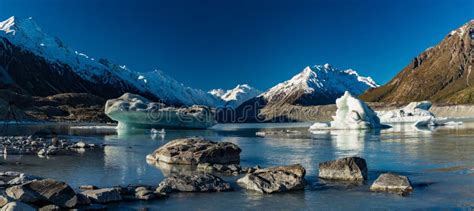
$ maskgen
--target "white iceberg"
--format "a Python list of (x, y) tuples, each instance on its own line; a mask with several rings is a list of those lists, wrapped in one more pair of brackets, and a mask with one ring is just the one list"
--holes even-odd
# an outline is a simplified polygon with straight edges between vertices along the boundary
[(431, 126), (444, 124), (442, 123), (446, 121), (446, 118), (437, 118), (433, 113), (428, 110), (432, 107), (432, 103), (428, 101), (422, 101), (420, 102), (412, 102), (404, 107), (402, 108), (386, 111), (379, 111), (378, 114), (382, 123), (413, 123), (413, 125), (418, 127), (423, 126)]
[(314, 124), (310, 127), (310, 131), (312, 130), (327, 129), (363, 129), (384, 128), (388, 126), (382, 125), (379, 118), (375, 112), (364, 102), (354, 97), (347, 91), (346, 91), (343, 96), (336, 100), (337, 111), (335, 116), (333, 116), (333, 120), (328, 124), (319, 122)]
[(214, 114), (209, 107), (201, 106), (195, 106), (179, 108), (173, 107), (160, 103), (151, 102), (147, 99), (139, 95), (128, 93), (127, 93), (116, 99), (111, 99), (106, 102), (105, 110), (105, 114), (115, 121), (118, 121), (117, 129), (126, 129), (141, 128), (145, 129), (156, 128), (185, 128), (204, 129), (214, 126), (216, 123)]

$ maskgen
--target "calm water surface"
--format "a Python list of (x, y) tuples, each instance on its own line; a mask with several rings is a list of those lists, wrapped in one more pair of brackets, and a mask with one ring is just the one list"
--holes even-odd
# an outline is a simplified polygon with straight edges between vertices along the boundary
[[(65, 125), (34, 125), (9, 127), (24, 134), (57, 131), (61, 136), (76, 140), (81, 139), (91, 142), (107, 144), (103, 150), (90, 151), (72, 156), (56, 156), (44, 159), (33, 156), (8, 156), (3, 159), (0, 171), (14, 170), (65, 181), (75, 188), (84, 184), (90, 184), (102, 187), (117, 185), (138, 184), (156, 185), (167, 175), (178, 172), (185, 173), (193, 173), (192, 169), (166, 165), (157, 166), (146, 163), (145, 156), (169, 141), (178, 138), (190, 136), (202, 136), (217, 141), (233, 142), (242, 148), (241, 159), (241, 166), (270, 166), (300, 163), (307, 169), (307, 184), (305, 190), (279, 194), (263, 195), (241, 189), (234, 183), (238, 177), (220, 175), (232, 184), (236, 191), (221, 193), (185, 193), (173, 194), (169, 199), (149, 202), (123, 203), (114, 204), (116, 209), (136, 209), (140, 208), (182, 210), (222, 210), (267, 209), (271, 210), (372, 209), (380, 208), (403, 209), (450, 209), (455, 208), (470, 209), (474, 208), (474, 122), (465, 122), (463, 126), (451, 127), (440, 127), (433, 130), (415, 130), (406, 125), (398, 125), (391, 129), (379, 131), (335, 131), (312, 134), (307, 132), (308, 124), (268, 124), (220, 125), (210, 130), (168, 130), (164, 137), (152, 136), (146, 131), (139, 131), (133, 134), (119, 133), (109, 129), (85, 129), (71, 128)], [(319, 180), (316, 176), (319, 162), (355, 155), (367, 159), (369, 171), (369, 180), (360, 186)], [(409, 176), (416, 190), (408, 197), (368, 191), (370, 185), (382, 172), (394, 172)], [(271, 134), (263, 137), (255, 136), (258, 131), (284, 131), (290, 129), (292, 133), (266, 133)]]

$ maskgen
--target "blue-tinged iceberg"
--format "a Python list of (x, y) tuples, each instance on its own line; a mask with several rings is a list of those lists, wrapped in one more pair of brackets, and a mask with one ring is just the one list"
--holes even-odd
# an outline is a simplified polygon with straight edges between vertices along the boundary
[(106, 102), (105, 110), (105, 114), (115, 121), (118, 121), (117, 129), (136, 129), (141, 128), (145, 129), (156, 128), (184, 128), (203, 129), (211, 127), (216, 124), (215, 118), (214, 114), (210, 108), (205, 106), (194, 106), (178, 108), (176, 107), (167, 106), (161, 103), (152, 102), (141, 96), (129, 93), (125, 93), (120, 97), (115, 99), (111, 99)]
[(316, 131), (322, 129), (372, 129), (385, 128), (388, 126), (380, 124), (380, 120), (376, 113), (364, 102), (354, 97), (347, 91), (342, 96), (336, 100), (337, 111), (335, 116), (333, 116), (333, 120), (329, 124), (323, 123), (315, 123), (310, 127), (310, 131)]

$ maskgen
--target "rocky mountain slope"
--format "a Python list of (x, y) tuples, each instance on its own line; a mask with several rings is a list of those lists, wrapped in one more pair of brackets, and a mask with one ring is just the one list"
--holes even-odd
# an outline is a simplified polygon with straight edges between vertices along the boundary
[(240, 84), (235, 87), (235, 88), (225, 91), (221, 89), (214, 89), (208, 92), (209, 93), (221, 99), (225, 102), (225, 106), (234, 108), (240, 105), (244, 102), (262, 93), (261, 91), (255, 88), (250, 86), (247, 84)]
[(11, 17), (4, 21), (0, 22), (0, 89), (7, 89), (34, 96), (46, 96), (63, 93), (86, 93), (96, 95), (105, 99), (118, 97), (125, 92), (130, 92), (139, 94), (153, 100), (176, 105), (187, 105), (196, 104), (214, 106), (222, 104), (221, 100), (204, 91), (185, 86), (160, 71), (142, 72), (130, 70), (124, 65), (117, 65), (105, 59), (96, 59), (74, 50), (66, 45), (58, 38), (50, 36), (42, 31), (32, 18), (22, 19)]
[(317, 65), (313, 67), (307, 67), (302, 71), (290, 79), (271, 88), (267, 91), (243, 103), (233, 111), (222, 111), (219, 115), (220, 121), (241, 122), (270, 121), (286, 121), (301, 120), (306, 117), (297, 117), (301, 110), (306, 110), (305, 107), (323, 105), (333, 104), (337, 98), (344, 94), (345, 91), (349, 91), (355, 95), (361, 94), (369, 88), (373, 88), (378, 86), (372, 78), (360, 76), (357, 72), (351, 69), (345, 70), (340, 70), (335, 68), (328, 64), (323, 65)]
[(403, 104), (415, 101), (429, 100), (436, 103), (451, 104), (466, 104), (474, 103), (474, 74), (471, 74), (473, 70), (474, 56), (474, 20), (471, 20), (457, 29), (450, 32), (438, 45), (429, 48), (416, 57), (398, 74), (389, 82), (383, 86), (369, 90), (361, 96), (361, 99), (368, 101)]

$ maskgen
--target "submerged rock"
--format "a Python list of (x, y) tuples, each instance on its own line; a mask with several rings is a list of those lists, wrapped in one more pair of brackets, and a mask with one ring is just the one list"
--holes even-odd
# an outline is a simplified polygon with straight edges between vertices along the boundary
[(20, 202), (10, 202), (1, 208), (1, 211), (35, 211), (36, 209), (27, 204)]
[(115, 121), (118, 121), (118, 129), (145, 128), (161, 128), (165, 127), (180, 128), (190, 128), (203, 129), (213, 127), (216, 123), (214, 114), (209, 107), (195, 105), (190, 107), (177, 108), (164, 105), (166, 104), (152, 102), (141, 96), (129, 93), (125, 93), (120, 97), (115, 99), (111, 99), (106, 102), (105, 109), (105, 114)]
[(410, 181), (408, 177), (394, 174), (390, 173), (384, 173), (386, 174), (381, 174), (374, 182), (370, 188), (371, 191), (382, 192), (387, 192), (396, 193), (402, 195), (406, 195), (412, 192), (413, 188)]
[(304, 178), (306, 171), (301, 165), (297, 164), (295, 165), (274, 167), (255, 170), (253, 173), (246, 174), (245, 176), (237, 180), (237, 183), (241, 186), (246, 189), (257, 191), (263, 193), (267, 193), (284, 192), (294, 190), (299, 190), (304, 189), (305, 182)]
[(319, 163), (319, 177), (323, 179), (341, 180), (356, 181), (367, 180), (367, 165), (365, 159), (358, 157), (347, 157), (341, 159), (323, 162), (324, 163)]
[(74, 207), (77, 203), (77, 199), (76, 194), (72, 188), (64, 182), (60, 182), (52, 179), (44, 179), (30, 182), (22, 185), (17, 185), (6, 189), (6, 194), (13, 199), (18, 200), (25, 203), (34, 204), (48, 204), (46, 203), (54, 204), (61, 207), (70, 208)]
[(346, 91), (343, 96), (336, 100), (337, 111), (335, 116), (333, 116), (333, 120), (329, 124), (323, 123), (316, 123), (311, 126), (309, 130), (330, 129), (363, 129), (380, 128), (384, 128), (388, 126), (380, 124), (380, 120), (376, 113), (364, 102), (354, 97), (347, 91)]
[(215, 142), (202, 138), (193, 137), (193, 138), (176, 139), (155, 150), (151, 155), (147, 155), (147, 160), (152, 161), (169, 163), (170, 164), (175, 164), (196, 165), (200, 163), (210, 163), (217, 164), (236, 163), (240, 162), (240, 155), (241, 149), (235, 144), (228, 142)]
[(87, 198), (91, 200), (91, 202), (98, 203), (106, 203), (118, 201), (121, 201), (122, 199), (120, 192), (117, 189), (113, 188), (101, 188), (103, 189), (87, 190), (83, 191), (81, 194), (85, 195)]
[(228, 191), (232, 190), (230, 184), (226, 182), (219, 177), (212, 174), (206, 173), (201, 173), (196, 175), (176, 175), (170, 176), (164, 179), (159, 185), (155, 191), (159, 193), (184, 192), (219, 192)]

